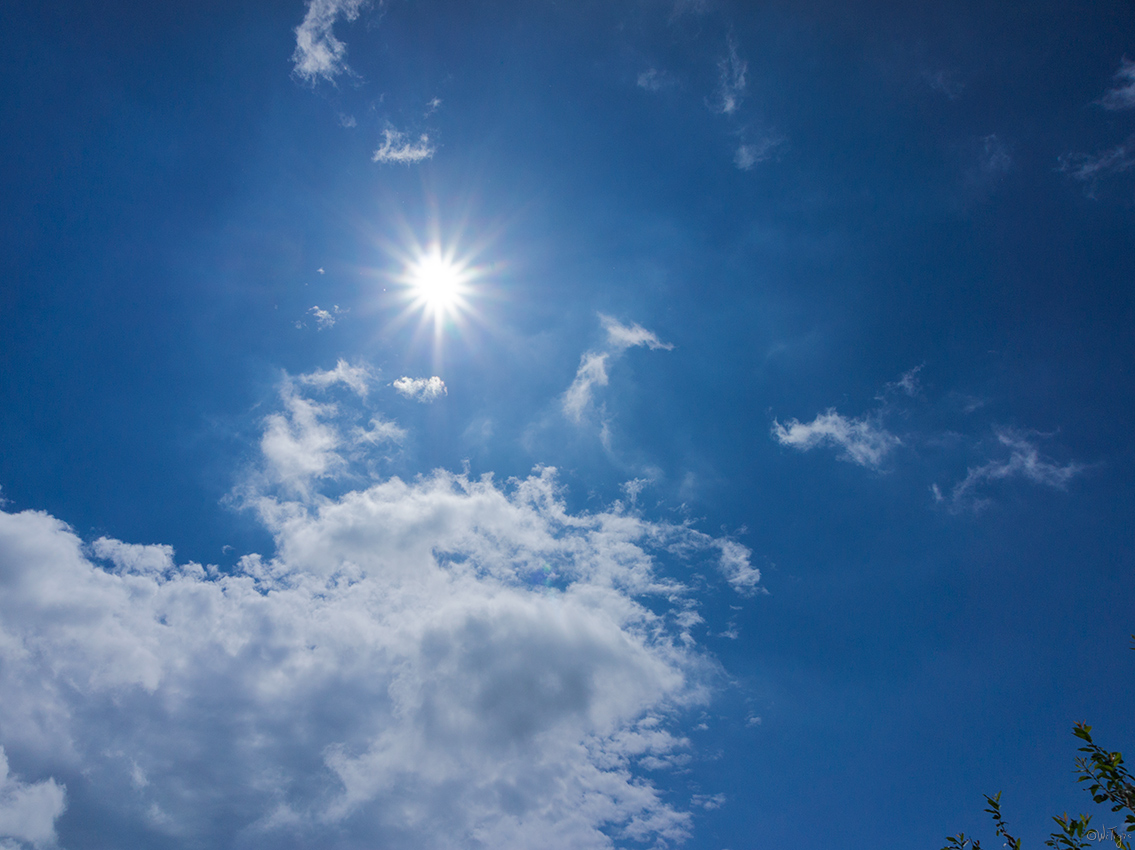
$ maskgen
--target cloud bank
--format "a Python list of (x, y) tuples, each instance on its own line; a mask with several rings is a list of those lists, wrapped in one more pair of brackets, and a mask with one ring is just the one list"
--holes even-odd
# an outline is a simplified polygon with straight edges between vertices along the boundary
[[(690, 834), (692, 799), (663, 794), (643, 772), (663, 768), (691, 748), (671, 722), (706, 701), (714, 671), (688, 631), (700, 621), (684, 586), (668, 574), (667, 563), (710, 562), (738, 591), (752, 592), (759, 577), (744, 546), (674, 523), (652, 521), (619, 505), (593, 513), (571, 514), (560, 496), (552, 468), (505, 483), (440, 471), (412, 480), (382, 478), (333, 498), (274, 484), (267, 474), (238, 498), (274, 537), (274, 555), (246, 554), (232, 572), (177, 560), (169, 546), (131, 544), (105, 537), (87, 545), (61, 520), (39, 511), (0, 512), (0, 743), (21, 778), (0, 769), (0, 830), (10, 839), (45, 844), (72, 824), (111, 819), (137, 834), (136, 846), (468, 848), (611, 848), (626, 841), (664, 847)], [(325, 379), (287, 378), (281, 391), (283, 427), (325, 429), (337, 439), (298, 443), (285, 456), (303, 470), (347, 466), (350, 442), (331, 405), (302, 395)], [(262, 443), (264, 467), (279, 465), (282, 454)], [(264, 436), (281, 425), (270, 415)]]

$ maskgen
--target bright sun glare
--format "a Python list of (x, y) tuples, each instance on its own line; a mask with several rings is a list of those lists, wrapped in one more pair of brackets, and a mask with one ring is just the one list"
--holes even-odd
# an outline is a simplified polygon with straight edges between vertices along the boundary
[(423, 257), (418, 262), (411, 275), (411, 284), (415, 294), (424, 304), (429, 309), (436, 312), (447, 312), (456, 306), (462, 290), (462, 275), (460, 269), (452, 263), (437, 255)]

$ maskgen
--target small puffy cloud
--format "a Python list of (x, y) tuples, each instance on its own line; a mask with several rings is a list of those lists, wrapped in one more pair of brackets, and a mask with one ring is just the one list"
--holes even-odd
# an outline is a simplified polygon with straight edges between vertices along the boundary
[[(9, 766), (5, 750), (0, 745), (0, 839), (11, 839), (17, 842), (25, 842), (36, 847), (56, 846), (55, 822), (65, 809), (65, 788), (51, 778), (35, 784), (22, 782), (9, 772)], [(5, 840), (0, 842), (0, 847), (17, 847)]]
[(715, 111), (727, 115), (732, 115), (740, 108), (747, 85), (747, 62), (739, 57), (734, 40), (730, 39), (728, 45), (728, 55), (719, 61), (718, 66), (720, 78), (717, 99), (712, 105)]
[(435, 147), (431, 145), (428, 135), (422, 133), (416, 141), (409, 139), (405, 133), (389, 128), (383, 131), (383, 141), (379, 148), (374, 151), (372, 161), (382, 163), (415, 164), (432, 157), (436, 151)]
[(650, 68), (639, 73), (636, 82), (637, 86), (647, 91), (656, 92), (674, 86), (676, 82), (671, 74), (663, 70), (659, 70), (654, 68)]
[(842, 458), (864, 466), (878, 468), (891, 450), (901, 444), (900, 440), (871, 418), (847, 418), (832, 408), (817, 416), (812, 422), (804, 423), (792, 418), (786, 426), (774, 420), (772, 435), (781, 444), (804, 451), (823, 445), (835, 446), (843, 450)]
[(1113, 110), (1121, 110), (1135, 108), (1135, 63), (1123, 57), (1121, 65), (1114, 77), (1116, 85), (1102, 96), (1097, 103), (1106, 109)]
[(447, 388), (443, 380), (436, 375), (429, 378), (411, 378), (407, 376), (403, 376), (393, 382), (392, 387), (403, 396), (423, 402), (431, 402), (447, 394)]
[(367, 0), (310, 0), (304, 19), (296, 30), (296, 47), (292, 57), (295, 75), (312, 85), (321, 79), (331, 82), (339, 75), (350, 70), (345, 61), (346, 45), (335, 37), (332, 27), (339, 18), (354, 21)]
[(785, 137), (773, 133), (756, 142), (741, 144), (735, 152), (734, 163), (739, 170), (749, 171), (756, 165), (769, 159), (777, 147), (784, 143)]
[(298, 383), (325, 389), (336, 384), (342, 384), (348, 387), (360, 397), (365, 399), (368, 393), (370, 384), (376, 377), (372, 369), (365, 364), (350, 365), (345, 359), (338, 359), (335, 369), (327, 370), (318, 370), (301, 375), (296, 379)]
[[(334, 326), (338, 320), (338, 316), (346, 311), (335, 305), (329, 310), (321, 308), (316, 304), (306, 312), (314, 318), (318, 330), (323, 330)], [(304, 328), (304, 322), (296, 322), (297, 328)]]
[(427, 109), (425, 113), (426, 117), (430, 116), (440, 108), (442, 101), (440, 98), (435, 96), (427, 104)]
[(1020, 432), (1010, 429), (1000, 429), (996, 433), (998, 443), (1009, 450), (1009, 459), (993, 460), (979, 466), (968, 469), (965, 478), (953, 487), (947, 498), (936, 484), (932, 486), (932, 491), (938, 503), (947, 503), (953, 509), (970, 508), (978, 510), (988, 504), (988, 500), (978, 495), (984, 484), (1015, 478), (1022, 478), (1037, 484), (1063, 490), (1072, 478), (1084, 471), (1085, 466), (1074, 462), (1062, 465), (1041, 456), (1037, 445)]
[(600, 322), (607, 334), (607, 342), (615, 351), (621, 351), (631, 347), (644, 346), (652, 350), (673, 350), (673, 344), (661, 342), (655, 334), (636, 323), (629, 326), (622, 324), (617, 320), (610, 316), (599, 314)]

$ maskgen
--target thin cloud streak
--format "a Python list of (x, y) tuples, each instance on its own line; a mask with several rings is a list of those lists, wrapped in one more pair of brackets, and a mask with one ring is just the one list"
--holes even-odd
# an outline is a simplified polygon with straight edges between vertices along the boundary
[(965, 478), (953, 487), (947, 498), (936, 484), (931, 488), (936, 501), (947, 504), (953, 510), (967, 509), (978, 510), (988, 505), (989, 500), (976, 495), (984, 484), (1015, 478), (1022, 478), (1036, 484), (1064, 490), (1070, 480), (1084, 471), (1086, 467), (1082, 464), (1072, 462), (1062, 465), (1041, 456), (1037, 445), (1019, 432), (1011, 429), (1001, 429), (996, 432), (998, 442), (1011, 451), (1008, 460), (992, 460), (979, 466), (968, 469)]
[(1135, 63), (1124, 57), (1121, 61), (1121, 65), (1114, 78), (1118, 85), (1108, 91), (1096, 102), (1105, 109), (1112, 110), (1122, 110), (1135, 108)]

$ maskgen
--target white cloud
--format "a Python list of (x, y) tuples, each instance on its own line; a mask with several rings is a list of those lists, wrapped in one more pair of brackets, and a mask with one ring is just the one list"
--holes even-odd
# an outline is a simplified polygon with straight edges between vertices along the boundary
[(371, 157), (374, 162), (407, 164), (414, 164), (430, 158), (435, 154), (436, 148), (430, 144), (428, 135), (422, 133), (417, 141), (410, 140), (405, 133), (389, 128), (383, 131), (383, 142)]
[[(690, 744), (664, 721), (705, 702), (713, 669), (688, 632), (700, 620), (684, 586), (662, 574), (660, 558), (710, 560), (737, 587), (750, 590), (755, 579), (746, 548), (678, 524), (651, 521), (620, 506), (576, 515), (567, 510), (551, 468), (505, 484), (439, 471), (411, 482), (392, 477), (339, 496), (293, 499), (288, 488), (251, 490), (244, 499), (275, 539), (274, 556), (246, 555), (232, 574), (176, 562), (170, 549), (100, 538), (90, 548), (116, 568), (100, 567), (68, 526), (43, 512), (0, 513), (0, 745), (29, 763), (52, 764), (51, 778), (32, 785), (0, 776), (0, 825), (21, 840), (47, 842), (64, 802), (62, 784), (81, 789), (71, 807), (163, 836), (167, 846), (214, 846), (235, 840), (250, 848), (272, 848), (285, 841), (330, 848), (610, 848), (623, 839), (661, 846), (686, 838), (692, 819), (682, 803), (654, 786), (643, 771), (680, 765)], [(304, 444), (319, 427), (344, 432), (333, 408), (299, 406), (298, 379), (285, 383), (280, 419), (265, 419), (264, 463), (280, 464), (269, 435), (283, 428), (292, 444)], [(323, 470), (346, 464), (331, 437), (305, 454), (322, 457)], [(26, 820), (4, 820), (17, 797)]]
[(397, 444), (403, 442), (407, 436), (407, 432), (393, 421), (384, 419), (380, 417), (371, 418), (368, 428), (355, 428), (354, 433), (356, 442), (374, 445), (388, 442)]
[(742, 144), (737, 148), (734, 158), (734, 163), (739, 170), (749, 171), (756, 165), (769, 159), (772, 155), (773, 151), (785, 141), (785, 137), (775, 134), (771, 134), (756, 142)]
[(774, 438), (782, 444), (804, 451), (823, 445), (837, 446), (843, 450), (842, 458), (864, 466), (878, 468), (892, 448), (901, 445), (900, 440), (875, 421), (867, 418), (859, 419), (844, 417), (832, 408), (820, 414), (810, 423), (803, 423), (793, 418), (786, 426), (774, 420), (772, 431)]
[(1113, 110), (1121, 110), (1135, 108), (1135, 63), (1123, 57), (1120, 67), (1114, 77), (1117, 85), (1104, 94), (1097, 102), (1106, 109)]
[(719, 61), (718, 65), (720, 78), (717, 100), (713, 105), (714, 110), (722, 114), (731, 115), (739, 109), (747, 86), (747, 62), (739, 57), (735, 42), (730, 38), (728, 45), (728, 55)]
[(345, 359), (339, 359), (334, 370), (316, 370), (298, 377), (297, 382), (323, 389), (340, 383), (348, 387), (361, 398), (365, 399), (368, 393), (370, 384), (376, 377), (372, 369), (365, 364), (349, 365)]
[(424, 402), (431, 402), (447, 394), (447, 388), (443, 380), (436, 375), (429, 378), (411, 378), (407, 376), (403, 376), (393, 382), (394, 389), (405, 397)]
[[(334, 326), (338, 319), (338, 316), (345, 312), (337, 305), (333, 305), (330, 311), (315, 305), (307, 311), (316, 321), (318, 330), (323, 330)], [(302, 327), (302, 323), (298, 323), (298, 326)]]
[(333, 32), (334, 23), (341, 17), (351, 22), (356, 19), (367, 0), (310, 0), (304, 20), (296, 30), (296, 48), (293, 54), (294, 73), (302, 79), (313, 84), (322, 78), (332, 83), (339, 74), (350, 71), (345, 61), (346, 45), (337, 39)]
[[(575, 377), (562, 399), (562, 408), (568, 419), (577, 424), (581, 423), (592, 402), (594, 387), (606, 386), (609, 381), (607, 370), (608, 363), (629, 348), (642, 346), (654, 350), (673, 350), (673, 345), (660, 340), (655, 333), (644, 328), (638, 324), (624, 325), (613, 317), (600, 313), (598, 317), (601, 325), (606, 332), (607, 351), (588, 351), (583, 354)], [(604, 422), (601, 427), (601, 436), (604, 446), (610, 448), (610, 436), (609, 423)]]
[[(54, 846), (56, 842), (55, 821), (65, 810), (65, 789), (51, 778), (38, 783), (25, 783), (10, 774), (8, 761), (4, 748), (0, 745), (0, 839), (12, 839), (30, 844), (36, 847)], [(13, 846), (4, 840), (0, 846)]]
[(996, 432), (998, 443), (1011, 451), (1008, 460), (992, 460), (979, 466), (968, 469), (965, 478), (953, 487), (947, 499), (936, 484), (931, 487), (937, 502), (948, 503), (954, 509), (968, 507), (977, 510), (988, 504), (988, 499), (979, 496), (978, 492), (986, 483), (1015, 478), (1023, 478), (1034, 483), (1062, 490), (1071, 479), (1086, 469), (1082, 464), (1072, 463), (1061, 465), (1042, 457), (1036, 444), (1017, 431), (1010, 429), (1001, 429)]
[(604, 314), (599, 314), (600, 323), (607, 333), (608, 344), (616, 351), (621, 351), (631, 347), (644, 346), (652, 350), (673, 350), (673, 344), (662, 342), (655, 334), (636, 323), (629, 326), (622, 324), (612, 317)]
[(266, 416), (260, 446), (265, 462), (264, 471), (271, 481), (284, 485), (296, 493), (307, 493), (314, 479), (335, 477), (344, 465), (338, 451), (342, 445), (342, 439), (337, 428), (326, 420), (337, 412), (335, 404), (320, 404), (299, 394), (293, 382), (289, 379), (283, 383), (280, 392), (284, 410)]
[(590, 351), (583, 353), (575, 378), (563, 397), (563, 410), (569, 419), (578, 424), (592, 401), (592, 387), (597, 386), (606, 386), (609, 380), (606, 367), (609, 354)]

